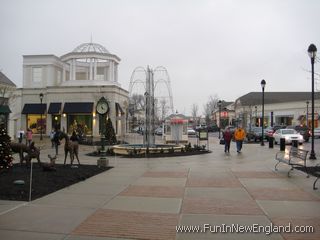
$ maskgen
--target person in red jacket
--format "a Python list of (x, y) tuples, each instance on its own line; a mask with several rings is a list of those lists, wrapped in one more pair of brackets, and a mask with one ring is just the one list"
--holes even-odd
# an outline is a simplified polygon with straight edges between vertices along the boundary
[(228, 152), (229, 154), (230, 147), (230, 143), (232, 138), (232, 134), (229, 128), (227, 128), (223, 134), (223, 136), (225, 143), (225, 153)]

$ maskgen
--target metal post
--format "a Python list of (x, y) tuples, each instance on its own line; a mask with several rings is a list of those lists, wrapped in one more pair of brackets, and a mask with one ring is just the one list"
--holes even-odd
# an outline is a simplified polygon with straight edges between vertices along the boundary
[[(43, 126), (42, 117), (42, 113), (41, 111), (40, 120), (40, 140), (43, 140), (42, 134)], [(40, 97), (41, 106), (41, 110), (40, 111), (42, 110), (42, 105), (43, 97), (43, 93), (40, 93), (39, 97)]]
[(221, 137), (221, 107), (222, 103), (220, 99), (218, 102), (219, 110), (219, 140)]
[(255, 126), (257, 126), (257, 106), (255, 106)]
[(312, 75), (312, 114), (311, 112), (312, 118), (312, 122), (311, 126), (312, 130), (312, 135), (311, 150), (309, 159), (316, 159), (316, 156), (314, 150), (314, 57), (311, 58)]
[(307, 106), (307, 111), (306, 122), (306, 126), (309, 127), (308, 119), (309, 111), (309, 107), (308, 109), (309, 103), (309, 101), (306, 102)]
[(263, 80), (261, 81), (262, 91), (262, 133), (261, 146), (264, 146), (264, 96), (265, 84), (266, 84), (265, 80)]
[(316, 55), (317, 49), (315, 45), (314, 44), (310, 44), (310, 45), (308, 48), (308, 53), (310, 57), (311, 61), (312, 73), (312, 96), (311, 94), (312, 100), (312, 119), (311, 128), (312, 133), (311, 138), (312, 139), (311, 146), (311, 150), (309, 158), (310, 159), (316, 160), (316, 156), (314, 150), (314, 113), (314, 63)]

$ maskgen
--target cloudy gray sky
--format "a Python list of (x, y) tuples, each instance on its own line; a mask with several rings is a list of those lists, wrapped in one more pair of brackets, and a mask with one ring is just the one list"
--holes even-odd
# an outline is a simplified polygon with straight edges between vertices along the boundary
[[(306, 51), (311, 42), (320, 48), (320, 0), (167, 0), (12, 0), (0, 0), (1, 5), (0, 10), (0, 69), (21, 88), (22, 84), (22, 55), (35, 54), (53, 54), (59, 56), (71, 51), (82, 43), (89, 42), (92, 34), (93, 41), (102, 45), (122, 59), (119, 69), (119, 75), (121, 86), (128, 90), (131, 73), (138, 66), (165, 66), (169, 73), (172, 87), (174, 106), (181, 113), (189, 114), (193, 103), (199, 104), (200, 110), (211, 95), (218, 95), (222, 100), (231, 101), (251, 91), (261, 91), (260, 80), (265, 79), (267, 83), (266, 91), (311, 91), (310, 62)], [(316, 71), (320, 70), (318, 61), (315, 67)]]

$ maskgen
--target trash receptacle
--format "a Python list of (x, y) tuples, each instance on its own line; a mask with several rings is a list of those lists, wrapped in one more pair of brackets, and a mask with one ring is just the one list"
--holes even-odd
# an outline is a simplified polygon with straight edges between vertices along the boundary
[(269, 148), (273, 148), (274, 146), (274, 141), (273, 137), (270, 137), (268, 138), (269, 142)]
[(280, 151), (285, 151), (285, 138), (280, 138)]
[(298, 140), (292, 140), (292, 146), (296, 148), (298, 148)]

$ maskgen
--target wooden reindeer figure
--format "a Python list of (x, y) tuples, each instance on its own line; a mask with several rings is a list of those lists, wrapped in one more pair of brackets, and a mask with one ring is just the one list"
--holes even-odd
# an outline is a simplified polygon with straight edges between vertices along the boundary
[(66, 159), (69, 152), (70, 154), (71, 165), (72, 165), (74, 160), (74, 156), (76, 156), (79, 166), (80, 164), (79, 158), (78, 156), (79, 150), (79, 146), (78, 142), (74, 142), (70, 140), (67, 134), (63, 132), (61, 132), (60, 135), (60, 140), (65, 139), (65, 143), (64, 148), (65, 153), (64, 166), (66, 163)]

